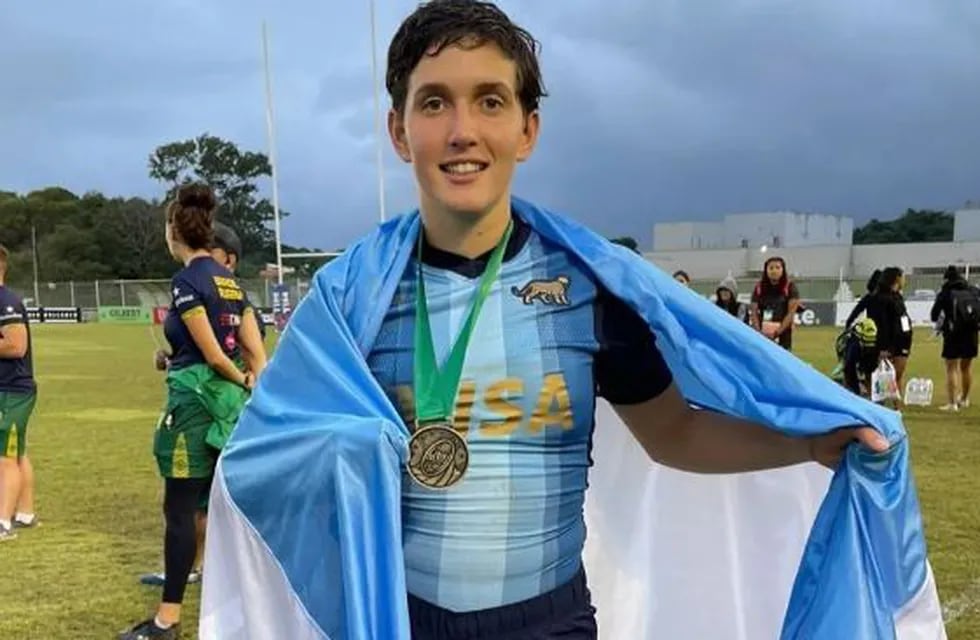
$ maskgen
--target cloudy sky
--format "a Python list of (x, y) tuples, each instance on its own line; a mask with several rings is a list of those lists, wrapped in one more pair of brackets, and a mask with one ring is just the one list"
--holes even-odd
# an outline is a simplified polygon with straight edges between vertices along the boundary
[[(584, 221), (606, 235), (633, 235), (648, 249), (654, 221), (715, 218), (729, 212), (785, 208), (852, 215), (859, 220), (893, 216), (908, 207), (955, 207), (980, 195), (980, 4), (974, 0), (919, 2), (899, 0), (501, 0), (499, 4), (543, 42), (543, 67), (550, 96), (544, 103), (542, 140), (532, 161), (521, 168), (517, 192)], [(282, 207), (293, 213), (283, 226), (286, 242), (333, 249), (368, 231), (378, 218), (368, 1), (288, 0), (47, 0), (4, 3), (0, 18), (0, 188), (22, 192), (57, 183), (80, 193), (93, 188), (111, 194), (157, 196), (160, 188), (147, 177), (147, 155), (158, 145), (208, 131), (252, 150), (266, 150), (261, 43), (261, 20), (269, 21)], [(408, 168), (396, 160), (385, 139), (386, 204), (391, 213), (414, 205), (414, 188)], [(388, 41), (414, 0), (378, 0), (378, 61), (382, 65)]]

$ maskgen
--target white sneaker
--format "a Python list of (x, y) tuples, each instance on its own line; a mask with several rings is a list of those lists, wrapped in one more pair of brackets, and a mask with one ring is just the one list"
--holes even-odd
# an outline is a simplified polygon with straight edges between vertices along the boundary
[(960, 407), (956, 404), (946, 404), (939, 407), (939, 410), (945, 412), (958, 412)]
[(971, 404), (970, 400), (968, 399), (964, 399), (959, 402), (958, 405), (961, 408), (969, 408)]
[(0, 525), (0, 543), (12, 540), (17, 538), (17, 533), (14, 532), (12, 527), (8, 528), (1, 524)]

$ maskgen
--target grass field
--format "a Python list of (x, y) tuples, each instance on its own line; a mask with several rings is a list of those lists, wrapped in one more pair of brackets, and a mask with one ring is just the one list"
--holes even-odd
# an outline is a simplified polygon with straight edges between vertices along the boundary
[[(151, 453), (152, 432), (163, 400), (162, 376), (151, 367), (153, 344), (148, 328), (89, 324), (76, 326), (35, 325), (35, 362), (42, 391), (30, 432), (30, 449), (38, 477), (38, 513), (45, 524), (0, 547), (4, 577), (0, 584), (0, 638), (52, 640), (115, 638), (114, 633), (147, 615), (159, 598), (160, 590), (138, 585), (138, 574), (162, 567), (161, 485)], [(932, 562), (949, 620), (947, 630), (952, 640), (980, 639), (980, 408), (975, 407), (952, 417), (934, 409), (910, 408), (906, 414), (912, 441), (912, 457), (924, 513)], [(930, 376), (936, 383), (936, 405), (944, 397), (939, 345), (924, 332), (917, 334), (909, 374)], [(799, 356), (826, 372), (831, 368), (833, 329), (802, 329), (795, 339)], [(183, 638), (195, 638), (199, 586), (190, 585), (186, 601)], [(972, 393), (975, 405), (980, 404), (980, 391)]]

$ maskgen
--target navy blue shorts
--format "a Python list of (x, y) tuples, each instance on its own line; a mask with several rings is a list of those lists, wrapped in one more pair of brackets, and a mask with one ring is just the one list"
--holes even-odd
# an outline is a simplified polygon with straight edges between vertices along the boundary
[(446, 610), (409, 595), (408, 602), (413, 640), (597, 640), (597, 626), (584, 571), (580, 570), (576, 577), (561, 587), (531, 599), (505, 606), (477, 611), (458, 613)]

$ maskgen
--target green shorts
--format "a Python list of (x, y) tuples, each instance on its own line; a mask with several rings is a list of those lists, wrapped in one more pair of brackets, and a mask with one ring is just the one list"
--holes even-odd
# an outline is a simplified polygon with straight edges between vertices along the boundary
[(213, 422), (212, 417), (198, 401), (188, 394), (170, 394), (165, 408), (159, 420), (155, 433), (153, 449), (161, 476), (165, 478), (207, 478), (213, 475), (216, 462), (220, 451), (207, 443), (206, 436)]
[(28, 423), (33, 411), (36, 400), (36, 392), (0, 392), (0, 448), (0, 457), (20, 458), (26, 455), (26, 434)]

